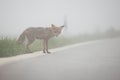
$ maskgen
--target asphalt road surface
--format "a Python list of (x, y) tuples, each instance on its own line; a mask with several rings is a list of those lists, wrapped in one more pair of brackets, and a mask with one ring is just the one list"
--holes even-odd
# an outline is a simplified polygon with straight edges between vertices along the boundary
[(13, 62), (0, 67), (0, 80), (120, 80), (120, 38), (116, 38), (112, 39), (109, 39), (98, 41), (93, 42), (95, 43), (84, 44), (86, 45), (81, 45), (71, 48), (56, 52), (42, 56), (38, 56), (33, 58)]

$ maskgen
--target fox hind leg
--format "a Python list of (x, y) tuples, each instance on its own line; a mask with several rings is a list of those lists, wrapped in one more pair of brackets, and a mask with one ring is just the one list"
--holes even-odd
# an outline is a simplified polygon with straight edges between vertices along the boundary
[(48, 40), (45, 40), (46, 49), (47, 53), (51, 53), (48, 51)]
[(46, 53), (46, 45), (44, 44), (46, 44), (44, 39), (43, 44), (43, 53)]
[(29, 52), (32, 53), (32, 52), (29, 47), (34, 41), (35, 39), (34, 38), (30, 39), (28, 37), (28, 43), (27, 41), (26, 47), (27, 51), (25, 52)]

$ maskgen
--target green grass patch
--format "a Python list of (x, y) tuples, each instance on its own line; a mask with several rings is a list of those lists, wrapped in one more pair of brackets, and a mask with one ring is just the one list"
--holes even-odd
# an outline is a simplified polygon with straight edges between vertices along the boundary
[(1, 37), (3, 38), (0, 38), (0, 57), (4, 57), (13, 56), (20, 54), (24, 54), (25, 52), (25, 47), (23, 45), (19, 45), (17, 44), (15, 39), (11, 39), (6, 37), (5, 38)]

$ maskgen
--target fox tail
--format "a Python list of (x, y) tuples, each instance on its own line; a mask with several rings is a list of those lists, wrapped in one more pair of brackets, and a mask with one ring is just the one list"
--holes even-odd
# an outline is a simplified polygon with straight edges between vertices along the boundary
[(22, 44), (25, 40), (25, 33), (23, 32), (19, 37), (17, 41), (18, 44)]

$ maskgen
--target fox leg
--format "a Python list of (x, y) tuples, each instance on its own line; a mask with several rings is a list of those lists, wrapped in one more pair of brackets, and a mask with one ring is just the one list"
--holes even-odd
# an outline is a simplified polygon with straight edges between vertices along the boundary
[(45, 48), (46, 50), (45, 40), (43, 41), (43, 45), (44, 49), (43, 47), (43, 53), (46, 53)]
[(48, 51), (48, 40), (49, 39), (45, 40), (46, 49), (47, 53), (51, 53)]
[(31, 50), (29, 48), (30, 43), (29, 42), (26, 46), (26, 52), (31, 52)]
[(30, 51), (29, 46), (33, 43), (34, 39), (28, 39), (27, 45), (26, 46), (27, 52), (31, 52), (31, 49)]

